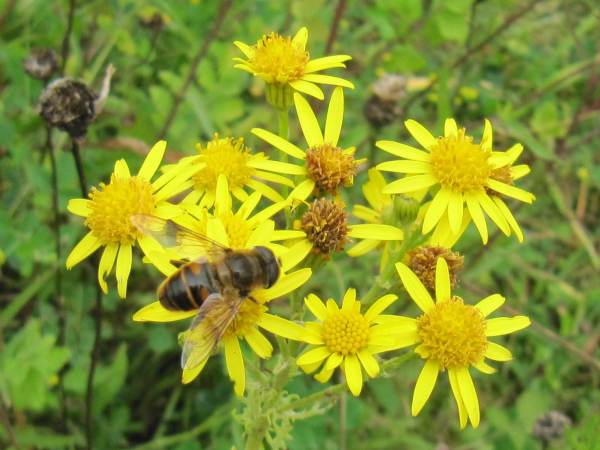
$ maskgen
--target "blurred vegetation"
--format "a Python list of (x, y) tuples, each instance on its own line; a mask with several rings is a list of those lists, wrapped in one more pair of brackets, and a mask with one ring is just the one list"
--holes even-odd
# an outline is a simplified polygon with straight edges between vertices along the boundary
[[(46, 130), (36, 108), (44, 83), (26, 75), (22, 61), (36, 48), (51, 47), (61, 56), (66, 35), (68, 52), (64, 73), (99, 88), (104, 69), (109, 62), (117, 68), (106, 107), (89, 131), (82, 152), (88, 180), (93, 185), (105, 179), (120, 156), (137, 168), (147, 149), (162, 133), (176, 98), (181, 98), (166, 134), (171, 157), (194, 153), (194, 143), (212, 138), (213, 134), (244, 136), (251, 146), (261, 146), (248, 132), (254, 126), (272, 127), (275, 113), (263, 101), (264, 83), (232, 67), (237, 51), (231, 41), (253, 42), (271, 29), (291, 35), (301, 26), (308, 26), (310, 55), (321, 56), (331, 36), (331, 53), (346, 53), (354, 56), (346, 75), (357, 87), (348, 93), (342, 139), (345, 145), (358, 145), (358, 156), (381, 160), (371, 146), (375, 139), (409, 140), (402, 121), (413, 117), (440, 133), (444, 118), (453, 116), (477, 136), (485, 116), (494, 123), (496, 147), (503, 149), (518, 141), (526, 145), (522, 160), (533, 167), (524, 187), (538, 196), (533, 206), (521, 208), (515, 213), (526, 232), (525, 244), (500, 236), (483, 249), (474, 231), (461, 240), (458, 249), (465, 254), (466, 269), (460, 289), (471, 300), (499, 291), (509, 299), (506, 312), (528, 314), (535, 325), (509, 342), (516, 360), (501, 367), (497, 377), (475, 376), (484, 416), (480, 428), (459, 433), (454, 403), (445, 380), (417, 419), (410, 418), (409, 401), (420, 364), (409, 362), (402, 373), (368, 382), (360, 399), (347, 398), (347, 418), (342, 424), (334, 407), (328, 414), (296, 422), (289, 449), (339, 449), (340, 430), (348, 436), (348, 449), (599, 449), (600, 407), (600, 258), (598, 254), (600, 235), (600, 52), (600, 6), (596, 0), (454, 0), (377, 0), (343, 3), (336, 36), (331, 35), (337, 2), (314, 0), (233, 2), (218, 24), (220, 1), (179, 1), (89, 0), (75, 4), (72, 31), (66, 34), (70, 1), (0, 0), (0, 448), (59, 449), (85, 446), (86, 385), (94, 336), (95, 274), (84, 264), (67, 273), (63, 259), (84, 232), (80, 222), (66, 213), (67, 200), (81, 195), (66, 134), (56, 131), (51, 135), (56, 152), (61, 258), (56, 262), (50, 157), (45, 153)], [(218, 357), (192, 385), (180, 386), (178, 334), (183, 324), (145, 326), (131, 322), (132, 311), (151, 301), (161, 277), (137, 260), (127, 301), (117, 300), (115, 286), (103, 300), (102, 336), (92, 407), (95, 449), (121, 448), (190, 450), (243, 448), (242, 426), (232, 413), (240, 408)], [(353, 259), (341, 255), (309, 281), (313, 290), (337, 298), (348, 285), (364, 291), (365, 274), (375, 271), (377, 255)], [(402, 75), (413, 86), (397, 101), (400, 111), (389, 125), (376, 128), (362, 114), (373, 82), (385, 72)], [(553, 409), (571, 419), (564, 435), (545, 441), (533, 434), (536, 421)], [(302, 396), (318, 388), (310, 377), (298, 377), (287, 389)], [(367, 174), (362, 171), (348, 194), (348, 203), (363, 203), (360, 187)], [(182, 96), (181, 89), (198, 54), (198, 66)], [(55, 278), (60, 271), (62, 297), (57, 299)]]

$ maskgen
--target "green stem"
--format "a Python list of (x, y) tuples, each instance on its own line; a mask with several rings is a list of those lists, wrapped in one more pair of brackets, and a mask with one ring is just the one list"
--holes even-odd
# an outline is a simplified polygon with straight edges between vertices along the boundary
[[(287, 140), (289, 139), (289, 117), (287, 108), (277, 109), (278, 115), (278, 124), (279, 136)], [(287, 160), (287, 154), (285, 152), (282, 157)]]

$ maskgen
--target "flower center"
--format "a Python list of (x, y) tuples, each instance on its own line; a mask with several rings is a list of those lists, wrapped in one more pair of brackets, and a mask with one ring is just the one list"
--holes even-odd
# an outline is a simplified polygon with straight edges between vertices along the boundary
[(462, 193), (482, 189), (491, 174), (491, 169), (487, 161), (491, 152), (483, 150), (479, 144), (474, 144), (472, 136), (465, 136), (465, 129), (460, 129), (456, 136), (440, 137), (431, 149), (431, 162), (433, 173), (438, 179), (442, 186), (453, 191)]
[(307, 170), (310, 177), (315, 182), (317, 189), (334, 194), (340, 186), (351, 186), (353, 183), (353, 178), (356, 172), (356, 166), (353, 156), (344, 154), (341, 148), (325, 143), (308, 149), (306, 153), (306, 160)]
[(101, 183), (99, 189), (94, 187), (89, 194), (91, 202), (91, 212), (84, 222), (91, 230), (96, 237), (100, 239), (103, 245), (120, 243), (121, 244), (131, 244), (139, 236), (139, 232), (130, 221), (131, 216), (137, 214), (151, 214), (154, 210), (156, 202), (152, 193), (152, 185), (147, 181), (135, 176), (128, 178), (118, 178), (113, 174), (108, 185)]
[(228, 184), (231, 189), (243, 187), (249, 180), (255, 171), (247, 165), (251, 157), (250, 150), (244, 144), (243, 138), (220, 138), (215, 134), (213, 140), (209, 141), (205, 147), (197, 146), (200, 156), (198, 161), (205, 166), (193, 175), (193, 179), (196, 189), (201, 190), (215, 190), (218, 178), (220, 174), (224, 174), (227, 178)]
[(229, 239), (229, 247), (233, 249), (241, 249), (245, 248), (249, 237), (252, 230), (248, 226), (247, 222), (241, 217), (230, 213), (220, 215), (219, 217), (224, 226)]
[(342, 355), (355, 354), (367, 346), (370, 334), (369, 323), (361, 314), (355, 311), (341, 311), (327, 317), (322, 324), (322, 338), (327, 348), (332, 352), (342, 353)]
[(422, 343), (419, 347), (419, 354), (425, 358), (430, 358), (438, 362), (442, 369), (466, 367), (471, 364), (481, 361), (487, 348), (487, 340), (485, 334), (485, 325), (484, 318), (480, 311), (473, 306), (464, 304), (462, 298), (454, 296), (450, 299), (436, 304), (433, 309), (419, 317), (417, 321), (418, 333)]
[(229, 327), (225, 332), (225, 336), (229, 337), (233, 335), (239, 336), (243, 336), (250, 333), (257, 323), (267, 308), (261, 304), (248, 299), (246, 299), (242, 304), (236, 316)]
[(303, 76), (305, 67), (309, 60), (309, 54), (303, 49), (292, 44), (292, 39), (289, 37), (285, 37), (273, 32), (261, 38), (254, 47), (254, 55), (249, 59), (249, 63), (257, 74), (268, 83), (272, 83), (285, 84), (291, 81), (297, 80)]
[(306, 234), (308, 239), (313, 245), (313, 251), (320, 253), (326, 256), (335, 251), (342, 251), (347, 240), (347, 218), (346, 213), (341, 206), (325, 198), (320, 198), (311, 204), (308, 211), (301, 217), (301, 227)]
[(443, 257), (446, 261), (449, 269), (451, 288), (456, 287), (458, 272), (463, 268), (463, 256), (444, 247), (430, 246), (420, 246), (408, 253), (408, 265), (424, 285), (430, 292), (435, 292), (435, 277), (437, 261), (439, 257)]

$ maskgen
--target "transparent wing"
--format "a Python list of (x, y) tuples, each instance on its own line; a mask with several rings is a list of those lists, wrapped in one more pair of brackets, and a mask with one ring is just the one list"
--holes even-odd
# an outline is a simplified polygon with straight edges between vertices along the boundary
[(194, 319), (189, 329), (185, 335), (181, 360), (181, 367), (186, 370), (195, 368), (209, 357), (217, 347), (225, 332), (232, 323), (236, 316), (244, 299), (233, 289), (225, 289), (224, 294), (211, 294), (202, 304), (197, 315)]
[(186, 228), (170, 220), (163, 219), (150, 215), (133, 215), (130, 219), (133, 225), (142, 233), (155, 239), (167, 250), (174, 252), (178, 258), (190, 260), (197, 260), (203, 258), (207, 258), (212, 261), (220, 259), (228, 249), (219, 243), (202, 234)]

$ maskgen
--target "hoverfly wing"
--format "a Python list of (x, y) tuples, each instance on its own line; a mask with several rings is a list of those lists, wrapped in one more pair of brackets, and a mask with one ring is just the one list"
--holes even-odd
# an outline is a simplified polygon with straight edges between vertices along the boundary
[(199, 365), (209, 358), (218, 345), (227, 329), (233, 322), (238, 312), (243, 300), (233, 289), (226, 289), (223, 295), (218, 293), (212, 294), (204, 300), (184, 339), (183, 349), (181, 359), (181, 367), (185, 370), (191, 370)]
[(130, 219), (132, 223), (142, 234), (152, 237), (157, 241), (166, 249), (171, 250), (180, 258), (190, 260), (196, 260), (207, 257), (213, 261), (219, 258), (229, 249), (221, 244), (200, 233), (193, 231), (178, 224), (171, 220), (167, 220), (151, 215), (138, 214), (132, 215)]

